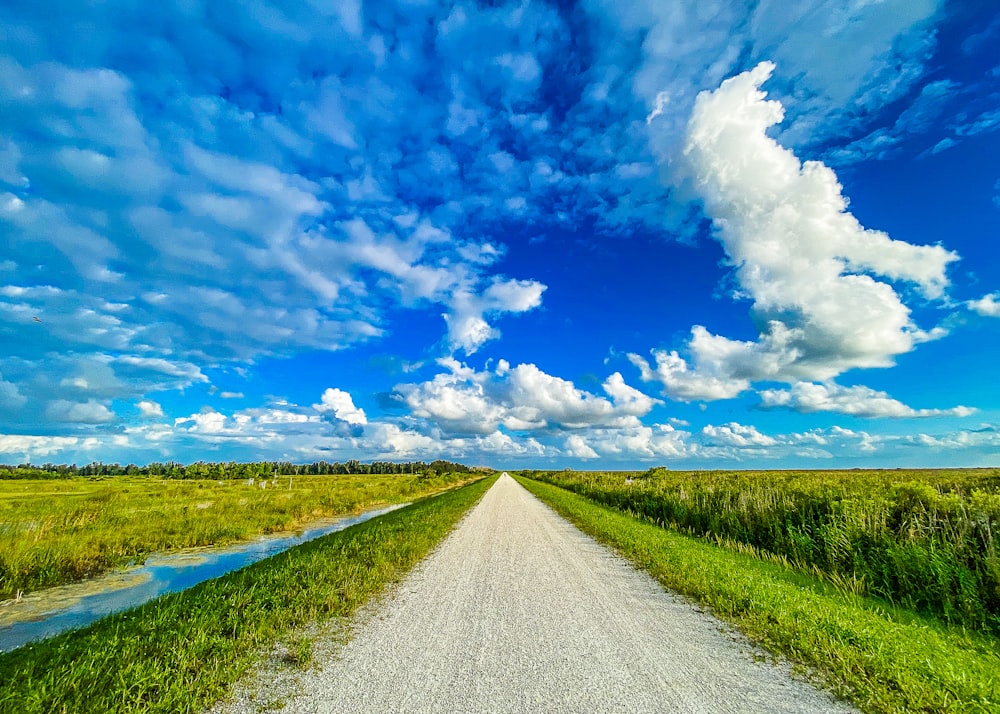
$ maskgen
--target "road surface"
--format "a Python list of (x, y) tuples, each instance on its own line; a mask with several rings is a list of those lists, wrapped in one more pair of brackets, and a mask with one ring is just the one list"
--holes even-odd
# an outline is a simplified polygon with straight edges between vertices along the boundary
[[(854, 710), (789, 675), (789, 667), (772, 661), (722, 624), (672, 594), (557, 516), (505, 473), (434, 553), (418, 566), (343, 647), (317, 668), (298, 675), (295, 695), (282, 699), (285, 714), (349, 712), (694, 712), (845, 712)], [(248, 711), (245, 698), (242, 705), (233, 702), (229, 711)]]

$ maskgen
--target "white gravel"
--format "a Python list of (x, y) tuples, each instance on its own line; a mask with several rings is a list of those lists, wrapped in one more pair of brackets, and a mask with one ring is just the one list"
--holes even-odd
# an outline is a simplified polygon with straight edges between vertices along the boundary
[(553, 513), (505, 474), (433, 554), (417, 567), (344, 646), (328, 646), (317, 667), (286, 679), (278, 702), (266, 692), (243, 696), (216, 711), (247, 712), (263, 702), (288, 714), (347, 712), (782, 712), (846, 712), (855, 710), (790, 675), (790, 668), (755, 649), (726, 626), (677, 597)]

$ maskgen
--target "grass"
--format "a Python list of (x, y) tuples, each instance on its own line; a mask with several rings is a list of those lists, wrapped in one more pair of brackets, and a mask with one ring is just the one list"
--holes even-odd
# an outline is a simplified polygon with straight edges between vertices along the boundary
[(725, 548), (651, 524), (558, 487), (518, 476), (517, 481), (585, 532), (612, 547), (668, 587), (704, 605), (774, 653), (815, 669), (826, 683), (868, 712), (899, 714), (906, 712), (1000, 712), (1000, 658), (995, 637), (957, 628), (892, 607), (877, 599), (850, 594), (823, 580), (784, 565)]
[[(58, 712), (197, 712), (226, 695), (228, 687), (248, 671), (262, 653), (308, 622), (349, 615), (361, 604), (401, 576), (428, 553), (496, 480), (488, 478), (419, 502), (363, 524), (305, 543), (247, 568), (177, 594), (165, 596), (133, 610), (113, 615), (88, 627), (0, 655), (0, 713), (22, 714)], [(289, 656), (308, 661), (312, 654), (308, 640), (293, 643)]]
[(557, 472), (529, 474), (592, 499), (685, 533), (748, 546), (749, 550), (775, 556), (836, 583), (849, 583), (855, 591), (880, 597), (902, 607), (973, 629), (1000, 635), (1000, 469), (767, 472), (683, 472), (653, 469), (644, 473)]
[(435, 476), (413, 475), (350, 475), (294, 476), (250, 484), (245, 480), (169, 480), (141, 477), (75, 478), (40, 480), (0, 480), (0, 600), (25, 592), (82, 579), (130, 563), (139, 563), (151, 552), (219, 544), (249, 539), (261, 534), (294, 529), (313, 519), (354, 513), (383, 504), (405, 502), (466, 482), (473, 476), (458, 473)]

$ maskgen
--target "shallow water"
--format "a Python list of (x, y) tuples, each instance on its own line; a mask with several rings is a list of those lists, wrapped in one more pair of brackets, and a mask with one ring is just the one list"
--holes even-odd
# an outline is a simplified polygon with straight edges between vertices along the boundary
[(140, 605), (161, 595), (181, 591), (207, 580), (215, 578), (286, 550), (291, 547), (401, 508), (408, 504), (397, 504), (365, 512), (356, 516), (318, 521), (296, 533), (265, 536), (249, 542), (225, 546), (190, 549), (175, 553), (148, 556), (144, 564), (89, 580), (30, 593), (19, 600), (0, 603), (0, 652), (9, 651), (30, 642), (89, 624), (106, 615)]

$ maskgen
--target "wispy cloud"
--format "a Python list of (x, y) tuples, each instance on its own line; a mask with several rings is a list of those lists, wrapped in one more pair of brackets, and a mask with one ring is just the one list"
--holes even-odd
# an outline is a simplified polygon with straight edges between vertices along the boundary
[(830, 412), (862, 417), (927, 417), (950, 416), (966, 417), (975, 413), (975, 409), (962, 406), (945, 409), (915, 409), (893, 398), (885, 392), (879, 391), (860, 385), (847, 387), (831, 383), (824, 384), (801, 382), (795, 384), (788, 390), (760, 390), (761, 404), (764, 408), (784, 407), (803, 413)]

